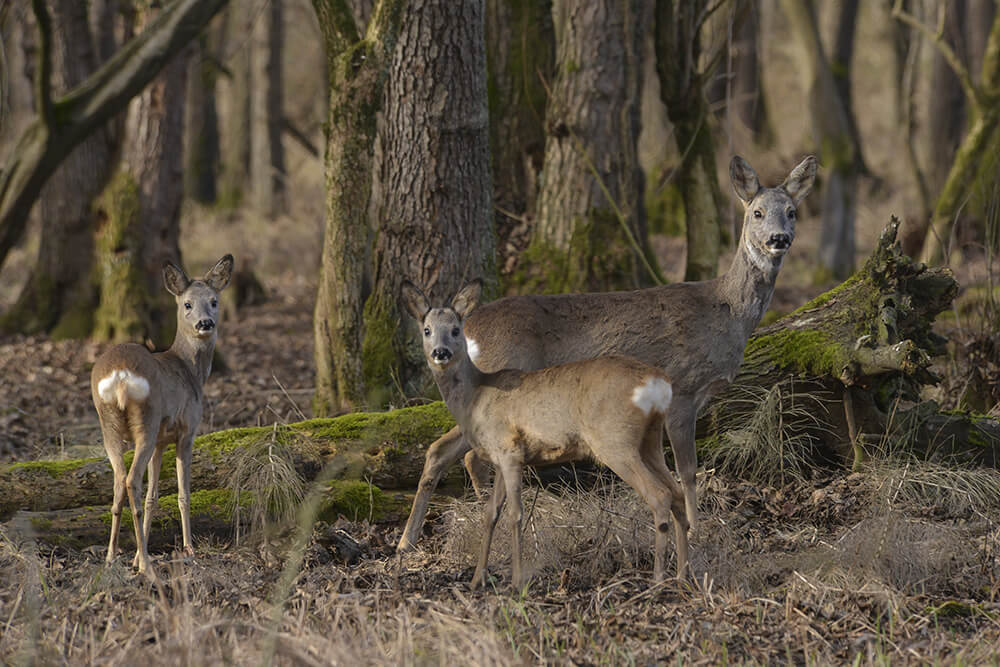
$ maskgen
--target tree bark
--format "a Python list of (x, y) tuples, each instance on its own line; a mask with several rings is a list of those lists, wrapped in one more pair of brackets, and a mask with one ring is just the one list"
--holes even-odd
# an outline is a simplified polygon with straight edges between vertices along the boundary
[(846, 278), (854, 271), (855, 237), (858, 168), (857, 147), (852, 137), (849, 110), (838, 93), (835, 79), (821, 42), (817, 18), (813, 4), (799, 0), (782, 0), (782, 7), (802, 47), (805, 79), (814, 142), (820, 148), (821, 160), (826, 168), (823, 192), (821, 237), (818, 253), (819, 269), (815, 278), (820, 281), (833, 277), (842, 280)]
[[(96, 338), (118, 342), (151, 339), (162, 347), (170, 340), (175, 322), (173, 298), (162, 288), (162, 267), (167, 260), (180, 266), (179, 233), (180, 209), (183, 197), (183, 151), (185, 104), (189, 49), (178, 55), (129, 107), (120, 170), (104, 199), (105, 220), (99, 231), (98, 278), (100, 300), (93, 334)], [(152, 16), (140, 16), (137, 23), (141, 26), (152, 20)]]
[(275, 217), (286, 210), (286, 173), (284, 152), (282, 144), (283, 90), (281, 67), (284, 34), (282, 1), (269, 1), (253, 24), (251, 51), (250, 124), (250, 165), (252, 204), (255, 210), (267, 217)]
[(552, 7), (556, 46), (556, 72), (546, 113), (547, 135), (534, 234), (525, 260), (527, 264), (520, 280), (528, 291), (558, 292), (595, 291), (638, 287), (663, 282), (648, 247), (643, 201), (643, 180), (637, 156), (641, 70), (640, 3), (636, 1), (616, 2), (605, 0), (583, 3), (566, 0), (553, 0)]
[(509, 0), (488, 0), (486, 7), (486, 37), (489, 86), (490, 140), (499, 268), (503, 277), (512, 274), (518, 267), (519, 260), (530, 239), (545, 148), (545, 118), (548, 101), (545, 86), (552, 78), (555, 57), (551, 5), (549, 1), (522, 3)]
[(324, 37), (330, 80), (325, 166), (326, 192), (326, 218), (321, 267), (314, 318), (314, 350), (316, 369), (316, 392), (313, 403), (315, 415), (326, 415), (362, 406), (367, 401), (367, 390), (362, 372), (363, 310), (371, 285), (369, 204), (372, 196), (373, 158), (376, 130), (376, 116), (382, 108), (389, 68), (403, 16), (404, 0), (385, 0), (379, 4), (373, 27), (362, 37), (348, 8), (336, 2), (317, 0), (314, 5)]
[(412, 0), (404, 10), (398, 42), (392, 57), (382, 116), (378, 117), (372, 192), (373, 230), (372, 291), (365, 301), (363, 318), (362, 375), (370, 406), (383, 405), (387, 400), (429, 391), (432, 384), (415, 327), (400, 316), (405, 310), (398, 304), (400, 284), (405, 277), (422, 286), (434, 299), (451, 298), (468, 279), (484, 278), (488, 293), (494, 292), (496, 279), (492, 190), (490, 177), (486, 63), (484, 36), (484, 0), (455, 3), (448, 0)]

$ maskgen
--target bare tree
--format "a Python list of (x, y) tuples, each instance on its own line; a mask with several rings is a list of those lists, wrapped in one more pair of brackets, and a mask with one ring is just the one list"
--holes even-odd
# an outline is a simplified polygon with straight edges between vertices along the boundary
[(252, 206), (263, 215), (273, 216), (285, 211), (286, 174), (284, 151), (282, 146), (283, 90), (281, 68), (284, 34), (283, 3), (279, 0), (269, 0), (254, 19), (251, 41), (250, 134), (250, 166)]

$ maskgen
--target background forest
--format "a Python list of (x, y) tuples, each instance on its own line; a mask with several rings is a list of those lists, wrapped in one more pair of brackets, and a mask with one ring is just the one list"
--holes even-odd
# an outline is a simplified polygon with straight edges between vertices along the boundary
[[(154, 662), (423, 663), (459, 659), (484, 663), (704, 661), (979, 661), (999, 651), (1000, 353), (996, 255), (1000, 242), (1000, 16), (996, 0), (625, 0), (170, 0), (0, 0), (0, 521), (0, 653), (27, 662), (132, 661), (148, 653)], [(699, 486), (708, 527), (691, 538), (697, 583), (648, 586), (652, 537), (644, 505), (613, 477), (586, 466), (538, 479), (529, 519), (535, 582), (526, 596), (505, 589), (507, 543), (494, 546), (498, 593), (468, 593), (481, 507), (456, 467), (436, 504), (417, 553), (393, 557), (427, 445), (449, 425), (399, 297), (404, 278), (440, 300), (474, 277), (484, 277), (488, 295), (605, 291), (711, 278), (727, 271), (744, 213), (730, 186), (728, 164), (736, 154), (746, 157), (767, 185), (775, 185), (808, 153), (821, 161), (817, 187), (800, 208), (795, 240), (737, 382), (699, 422)], [(170, 560), (178, 529), (172, 471), (163, 471), (163, 515), (150, 540), (168, 588), (157, 591), (132, 579), (125, 562), (102, 568), (111, 483), (89, 390), (89, 369), (110, 342), (142, 341), (161, 350), (173, 337), (175, 305), (162, 286), (161, 266), (170, 259), (198, 276), (227, 251), (238, 259), (220, 334), (195, 463), (197, 562)], [(336, 482), (310, 483), (336, 460)]]

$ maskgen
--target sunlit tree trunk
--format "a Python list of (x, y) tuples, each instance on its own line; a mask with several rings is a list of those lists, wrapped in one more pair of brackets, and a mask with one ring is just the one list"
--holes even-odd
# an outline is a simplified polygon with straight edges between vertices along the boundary
[(527, 289), (552, 292), (593, 291), (649, 285), (661, 279), (648, 247), (643, 202), (643, 180), (637, 156), (641, 70), (640, 3), (636, 0), (616, 2), (604, 0), (582, 3), (566, 0), (554, 0), (552, 6), (556, 45), (556, 73), (546, 114), (547, 135), (534, 234), (526, 259), (531, 263)]

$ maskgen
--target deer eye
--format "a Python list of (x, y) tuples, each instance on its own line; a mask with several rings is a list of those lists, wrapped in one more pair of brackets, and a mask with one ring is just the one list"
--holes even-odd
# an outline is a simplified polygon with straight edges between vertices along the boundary
[(212, 308), (216, 308), (218, 303), (216, 299), (212, 299), (210, 303)]
[(754, 217), (758, 219), (760, 219), (764, 216), (761, 210), (758, 209), (754, 211)]
[(794, 220), (796, 216), (796, 210), (794, 209), (789, 209), (787, 216), (790, 220)]
[(191, 302), (185, 302), (184, 304), (185, 310), (190, 310), (192, 309), (192, 305)]
[(457, 338), (459, 336), (460, 332), (459, 328), (455, 327), (451, 332), (452, 336)]
[(426, 337), (430, 337), (431, 333), (431, 331), (429, 327), (425, 327), (423, 331), (425, 336)]

